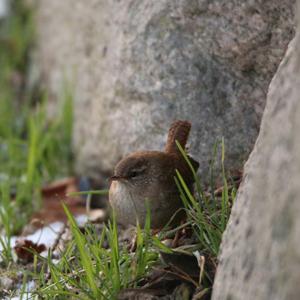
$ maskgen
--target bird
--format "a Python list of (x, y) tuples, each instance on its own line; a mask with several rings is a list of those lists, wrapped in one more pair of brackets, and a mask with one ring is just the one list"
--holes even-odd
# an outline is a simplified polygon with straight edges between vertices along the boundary
[[(176, 140), (184, 150), (185, 148), (191, 128), (191, 123), (184, 120), (176, 120), (171, 125), (168, 134), (166, 145), (164, 151), (140, 151), (131, 153), (119, 161), (115, 167), (113, 176), (111, 178), (111, 184), (109, 190), (109, 202), (118, 223), (126, 227), (131, 225), (136, 226), (137, 222), (141, 225), (145, 224), (147, 213), (150, 209), (151, 229), (160, 229), (167, 225), (176, 212), (180, 211), (183, 205), (178, 188), (175, 181), (176, 169), (180, 173), (189, 189), (193, 188), (194, 179), (193, 174), (185, 159), (176, 144)], [(196, 172), (200, 164), (189, 156), (188, 157)], [(180, 217), (174, 218), (176, 224), (182, 218), (182, 212)]]

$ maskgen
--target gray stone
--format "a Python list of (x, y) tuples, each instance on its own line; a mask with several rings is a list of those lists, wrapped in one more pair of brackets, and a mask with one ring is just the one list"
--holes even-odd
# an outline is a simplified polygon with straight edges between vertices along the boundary
[(300, 91), (300, 41), (299, 37), (291, 43), (286, 55), (270, 85), (266, 106), (258, 139), (245, 167), (244, 179), (237, 196), (227, 228), (223, 237), (221, 250), (220, 261), (215, 280), (212, 300), (219, 300), (223, 299), (232, 300), (270, 300), (296, 300), (300, 299), (300, 185), (300, 103), (299, 99)]
[[(16, 284), (15, 280), (14, 280), (5, 274), (1, 274), (0, 282), (0, 286), (1, 290), (10, 291), (8, 290), (13, 290)], [(0, 293), (1, 295), (1, 291)]]
[[(75, 114), (74, 145), (78, 172), (96, 178), (101, 174), (109, 173), (117, 161), (126, 154), (135, 150), (163, 148), (170, 123), (175, 119), (187, 119), (193, 123), (190, 153), (199, 161), (202, 174), (206, 174), (214, 143), (224, 135), (229, 169), (240, 169), (251, 150), (257, 136), (269, 83), (293, 35), (293, 0), (160, 0), (129, 0), (115, 1), (92, 0), (87, 2), (83, 0), (40, 0), (37, 14), (38, 42), (36, 58), (52, 99), (56, 98), (65, 82), (72, 81), (75, 95)], [(54, 109), (58, 107), (54, 100)]]
[(9, 5), (8, 0), (0, 0), (0, 20), (8, 16), (9, 12)]

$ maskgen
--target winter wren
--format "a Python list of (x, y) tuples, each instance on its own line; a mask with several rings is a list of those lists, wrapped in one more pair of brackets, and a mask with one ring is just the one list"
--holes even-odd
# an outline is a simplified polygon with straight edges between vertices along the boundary
[[(184, 158), (180, 152), (176, 144), (176, 139), (184, 150), (192, 124), (187, 121), (182, 121), (178, 120), (173, 123), (170, 128), (166, 145), (164, 152), (158, 151), (143, 151), (135, 152), (122, 159), (116, 166), (114, 172), (109, 192), (109, 200), (118, 222), (125, 226), (132, 225), (136, 225), (137, 219), (142, 226), (145, 222), (148, 204), (146, 204), (147, 200), (150, 208), (151, 228), (161, 228), (166, 225), (175, 213), (183, 206), (179, 194), (174, 178), (176, 174), (175, 170), (177, 169), (184, 179), (188, 187), (191, 189), (194, 182), (192, 173)], [(190, 160), (197, 171), (199, 164), (190, 157)]]

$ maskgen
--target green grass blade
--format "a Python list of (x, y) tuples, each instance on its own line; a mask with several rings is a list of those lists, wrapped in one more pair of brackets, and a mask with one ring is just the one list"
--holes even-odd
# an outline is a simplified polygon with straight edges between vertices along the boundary
[(90, 257), (87, 252), (86, 249), (86, 242), (79, 229), (75, 221), (74, 217), (73, 217), (65, 204), (62, 204), (65, 212), (67, 216), (70, 223), (72, 232), (74, 236), (75, 241), (79, 251), (81, 261), (87, 277), (87, 280), (95, 298), (96, 299), (98, 299), (101, 295), (99, 290), (96, 285), (96, 280), (95, 275), (93, 271), (93, 264)]

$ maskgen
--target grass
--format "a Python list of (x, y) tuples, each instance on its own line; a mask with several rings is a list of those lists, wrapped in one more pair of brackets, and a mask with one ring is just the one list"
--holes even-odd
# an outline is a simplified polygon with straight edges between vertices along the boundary
[(210, 293), (213, 281), (222, 234), (225, 229), (235, 195), (235, 188), (229, 188), (225, 174), (224, 164), (225, 150), (223, 140), (221, 146), (221, 155), (223, 188), (220, 196), (216, 195), (211, 187), (211, 193), (206, 192), (183, 149), (178, 145), (183, 155), (195, 176), (196, 188), (195, 194), (188, 189), (181, 175), (177, 172), (176, 180), (187, 215), (187, 222), (180, 227), (191, 228), (196, 239), (194, 245), (187, 245), (182, 249), (171, 249), (163, 243), (165, 236), (170, 235), (170, 231), (164, 231), (156, 235), (151, 234), (149, 213), (144, 229), (137, 224), (136, 248), (134, 252), (128, 250), (128, 244), (120, 243), (116, 222), (114, 216), (108, 224), (104, 224), (101, 232), (97, 231), (93, 224), (87, 224), (83, 229), (78, 227), (73, 217), (65, 205), (64, 208), (68, 218), (73, 238), (62, 253), (59, 262), (54, 263), (51, 259), (51, 251), (47, 259), (39, 257), (44, 264), (45, 274), (30, 274), (36, 280), (37, 288), (32, 294), (45, 299), (116, 299), (119, 292), (125, 288), (139, 288), (145, 277), (151, 270), (153, 266), (161, 264), (158, 253), (162, 252), (170, 254), (184, 253), (196, 256), (201, 267), (198, 281), (193, 281), (195, 287), (200, 289), (199, 299)]
[(1, 238), (0, 242), (7, 250), (0, 253), (3, 261), (10, 261), (9, 245), (11, 235), (18, 233), (27, 222), (33, 211), (40, 207), (40, 194), (41, 186), (57, 177), (65, 176), (71, 172), (72, 155), (70, 149), (72, 126), (72, 95), (67, 87), (64, 92), (62, 101), (63, 105), (59, 111), (62, 112), (54, 119), (49, 119), (46, 112), (47, 96), (42, 94), (38, 99), (34, 99), (32, 92), (26, 89), (26, 76), (28, 71), (29, 51), (33, 44), (34, 33), (32, 12), (25, 6), (24, 1), (16, 0), (11, 1), (12, 9), (11, 17), (1, 21), (0, 26), (0, 127), (0, 232), (5, 234), (5, 238)]
[[(180, 192), (180, 196), (184, 205), (188, 222), (192, 227), (193, 231), (197, 238), (198, 249), (205, 258), (207, 265), (206, 269), (202, 270), (204, 274), (203, 286), (209, 290), (211, 290), (216, 269), (218, 262), (218, 256), (223, 234), (230, 216), (231, 208), (235, 199), (237, 190), (234, 181), (229, 187), (226, 176), (224, 164), (225, 156), (225, 151), (224, 138), (220, 143), (216, 143), (213, 153), (213, 157), (210, 169), (211, 177), (210, 193), (205, 193), (200, 179), (189, 160), (186, 154), (178, 142), (177, 145), (180, 151), (190, 168), (194, 176), (195, 182), (196, 192), (192, 193), (188, 188), (183, 178), (180, 173), (176, 171), (177, 176), (175, 179), (177, 186)], [(215, 193), (216, 187), (214, 181), (216, 177), (214, 173), (218, 145), (220, 145), (221, 155), (222, 184), (221, 195), (216, 197)]]
[[(209, 252), (212, 256), (217, 257), (223, 233), (226, 227), (230, 214), (232, 203), (235, 198), (236, 192), (234, 188), (231, 190), (231, 194), (229, 194), (228, 185), (224, 167), (225, 151), (224, 140), (222, 140), (221, 147), (221, 160), (223, 187), (221, 197), (221, 199), (217, 199), (213, 192), (207, 195), (203, 191), (200, 179), (189, 160), (186, 154), (178, 142), (177, 145), (190, 168), (194, 176), (196, 188), (196, 192), (195, 195), (190, 191), (184, 181), (184, 179), (178, 171), (176, 171), (177, 175), (175, 179), (178, 188), (180, 192), (180, 196), (184, 204), (188, 218), (191, 223), (200, 243), (202, 249)], [(214, 165), (212, 163), (211, 170), (214, 170)], [(210, 190), (214, 190), (214, 186), (212, 186)], [(214, 163), (215, 159), (212, 160)]]
[(70, 225), (73, 236), (73, 240), (68, 246), (62, 256), (59, 263), (55, 265), (49, 258), (46, 262), (50, 270), (51, 275), (49, 281), (45, 282), (43, 278), (39, 280), (39, 286), (34, 294), (47, 299), (115, 299), (119, 291), (124, 288), (136, 285), (141, 278), (150, 270), (152, 264), (156, 262), (158, 257), (157, 253), (152, 246), (150, 235), (150, 221), (147, 222), (143, 230), (138, 226), (137, 231), (137, 243), (135, 252), (131, 252), (125, 245), (121, 245), (118, 240), (118, 235), (116, 222), (114, 217), (107, 225), (104, 225), (100, 235), (96, 232), (94, 227), (90, 224), (86, 225), (84, 229), (84, 234), (78, 227), (73, 217), (70, 213), (66, 206), (64, 206)]
[[(0, 143), (1, 147), (8, 150), (2, 152), (1, 156), (2, 160), (0, 167), (0, 173), (2, 176), (0, 183), (0, 196), (1, 213), (0, 228), (5, 229), (6, 235), (17, 233), (26, 223), (30, 214), (40, 206), (40, 191), (42, 185), (56, 178), (70, 174), (71, 170), (71, 154), (69, 144), (71, 134), (68, 130), (68, 124), (69, 120), (65, 116), (69, 116), (70, 103), (64, 102), (68, 104), (62, 110), (62, 114), (55, 120), (47, 120), (44, 103), (35, 106), (34, 111), (30, 111), (27, 116), (24, 116), (24, 131), (19, 134), (17, 133), (13, 136), (5, 137), (4, 135), (0, 136), (1, 141)], [(70, 97), (65, 101), (71, 101)], [(15, 219), (15, 223), (9, 221)], [(8, 218), (3, 218), (4, 214)], [(14, 218), (17, 214), (18, 218)]]

